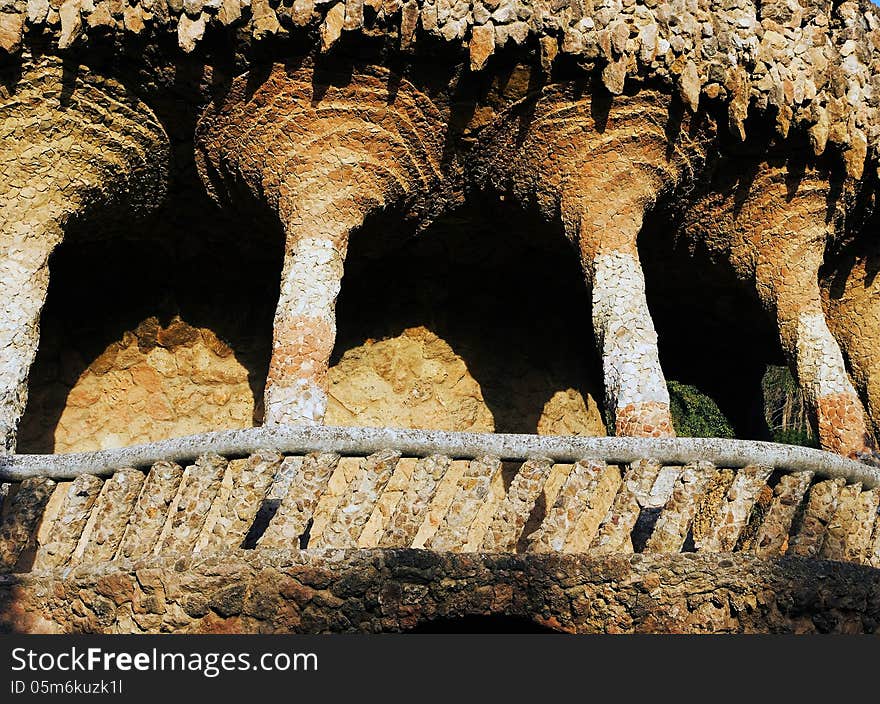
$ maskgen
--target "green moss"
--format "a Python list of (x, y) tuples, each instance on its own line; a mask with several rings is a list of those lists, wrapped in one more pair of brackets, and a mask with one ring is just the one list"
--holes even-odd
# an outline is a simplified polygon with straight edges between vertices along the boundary
[(670, 380), (667, 384), (670, 396), (670, 402), (673, 424), (677, 435), (683, 437), (709, 437), (734, 438), (735, 434), (729, 422), (720, 410), (714, 400), (693, 386)]

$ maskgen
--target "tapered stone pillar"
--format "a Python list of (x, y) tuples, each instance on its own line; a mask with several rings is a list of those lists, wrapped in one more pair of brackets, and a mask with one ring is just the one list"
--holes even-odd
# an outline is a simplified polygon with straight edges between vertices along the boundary
[(659, 360), (657, 336), (647, 303), (644, 278), (636, 246), (645, 216), (662, 193), (675, 185), (702, 153), (702, 138), (689, 136), (685, 116), (680, 133), (669, 136), (663, 126), (669, 122), (670, 97), (647, 91), (606, 101), (583, 92), (583, 85), (552, 85), (503, 114), (483, 137), (476, 166), (485, 182), (502, 191), (511, 191), (526, 208), (535, 205), (549, 221), (561, 221), (565, 234), (578, 249), (586, 282), (592, 290), (592, 325), (602, 358), (607, 409), (613, 414), (616, 435), (666, 437), (674, 434), (665, 379)]
[(16, 430), (27, 403), (28, 374), (39, 344), (39, 320), (49, 285), (49, 255), (62, 240), (68, 223), (75, 217), (87, 218), (103, 207), (122, 205), (134, 211), (152, 207), (160, 200), (165, 187), (168, 150), (165, 132), (148, 107), (119, 84), (83, 69), (68, 76), (59, 61), (47, 58), (34, 63), (27, 62), (21, 76), (0, 89), (0, 452), (13, 452)]
[(743, 282), (754, 287), (764, 307), (777, 324), (781, 346), (798, 381), (823, 449), (847, 456), (866, 459), (873, 456), (872, 441), (864, 409), (847, 370), (841, 349), (828, 327), (822, 303), (819, 278), (828, 242), (834, 239), (839, 207), (828, 174), (814, 168), (792, 171), (784, 166), (761, 163), (743, 169), (741, 164), (721, 165), (720, 176), (710, 192), (696, 202), (684, 221), (687, 237), (699, 239), (713, 255), (726, 259)]
[(327, 407), (328, 367), (336, 336), (335, 302), (341, 286), (349, 235), (371, 214), (387, 207), (423, 223), (442, 206), (445, 196), (441, 166), (446, 125), (435, 105), (407, 81), (381, 68), (362, 69), (347, 77), (318, 76), (310, 65), (294, 70), (277, 64), (255, 87), (251, 76), (237, 78), (222, 102), (206, 110), (197, 129), (197, 160), (205, 185), (219, 199), (243, 185), (276, 212), (286, 232), (285, 254), (280, 293), (274, 321), (273, 347), (265, 394), (265, 424), (322, 424)]

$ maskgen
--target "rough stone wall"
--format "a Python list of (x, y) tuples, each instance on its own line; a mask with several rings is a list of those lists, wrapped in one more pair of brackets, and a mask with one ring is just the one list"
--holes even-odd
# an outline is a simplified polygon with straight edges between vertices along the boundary
[(19, 76), (3, 75), (10, 84), (0, 87), (0, 245), (3, 255), (0, 259), (0, 434), (0, 452), (14, 450), (16, 430), (27, 400), (27, 377), (38, 346), (39, 318), (49, 284), (49, 256), (63, 237), (68, 222), (89, 209), (123, 203), (134, 211), (155, 206), (163, 192), (167, 162), (167, 137), (150, 109), (119, 83), (83, 69), (71, 75), (59, 60), (48, 57), (28, 63)]
[(810, 130), (817, 155), (830, 143), (841, 146), (849, 174), (860, 177), (868, 154), (880, 138), (875, 80), (880, 28), (877, 10), (870, 2), (849, 1), (831, 5), (814, 0), (725, 3), (702, 0), (679, 0), (669, 3), (604, 1), (587, 5), (577, 2), (550, 3), (545, 0), (494, 0), (469, 4), (413, 0), (380, 3), (358, 0), (323, 3), (300, 0), (292, 6), (259, 0), (216, 0), (192, 3), (139, 1), (119, 8), (109, 0), (57, 2), (14, 0), (5, 5), (0, 24), (0, 47), (13, 54), (20, 50), (24, 33), (48, 32), (61, 51), (76, 47), (85, 37), (111, 33), (149, 36), (175, 33), (183, 53), (195, 50), (209, 26), (243, 28), (234, 41), (246, 43), (316, 31), (320, 51), (328, 51), (344, 36), (378, 36), (405, 52), (429, 38), (468, 54), (472, 69), (483, 68), (492, 54), (508, 45), (536, 47), (547, 69), (559, 55), (602, 69), (602, 81), (613, 94), (622, 93), (629, 79), (651, 77), (665, 83), (695, 109), (702, 95), (726, 102), (730, 131), (742, 136), (749, 105), (775, 114), (779, 132), (786, 135), (792, 126)]
[(320, 554), (292, 551), (239, 552), (191, 560), (152, 559), (135, 563), (108, 563), (72, 571), (0, 576), (0, 631), (40, 633), (76, 632), (107, 633), (258, 633), (377, 632), (419, 630), (441, 621), (454, 628), (458, 619), (465, 630), (470, 616), (513, 616), (553, 630), (582, 633), (876, 633), (880, 619), (880, 571), (873, 568), (793, 558), (768, 560), (742, 555), (609, 556), (559, 555), (512, 556), (437, 554), (416, 550), (365, 550)]
[[(52, 447), (55, 452), (71, 452), (119, 447), (220, 429), (252, 427), (254, 415), (254, 400), (249, 384), (249, 371), (236, 358), (234, 351), (209, 329), (193, 327), (178, 319), (162, 327), (154, 317), (145, 321), (137, 328), (111, 344), (80, 374), (71, 388), (65, 384), (61, 364), (53, 365), (60, 377), (53, 379), (41, 378), (32, 394), (27, 422), (21, 429), (22, 446)], [(57, 420), (51, 412), (52, 400), (60, 392), (65, 395), (63, 410)]]

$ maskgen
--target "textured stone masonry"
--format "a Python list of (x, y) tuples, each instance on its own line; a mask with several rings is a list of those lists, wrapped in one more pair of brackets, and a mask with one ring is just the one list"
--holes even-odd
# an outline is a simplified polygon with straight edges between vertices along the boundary
[(315, 537), (310, 543), (310, 547), (319, 548), (323, 547), (348, 548), (357, 547), (359, 538), (377, 503), (380, 495), (391, 477), (400, 458), (400, 453), (395, 451), (387, 451), (369, 456), (361, 463), (358, 475), (354, 481), (349, 483), (328, 523), (321, 534)]
[(825, 531), (835, 512), (841, 492), (845, 489), (845, 482), (838, 479), (819, 482), (811, 487), (802, 519), (792, 539), (789, 550), (791, 554), (808, 557), (816, 557), (820, 554), (825, 537)]
[(766, 466), (750, 466), (741, 469), (737, 472), (729, 489), (717, 509), (707, 532), (699, 538), (695, 537), (695, 546), (699, 549), (715, 552), (730, 552), (734, 550), (740, 535), (746, 524), (759, 492), (765, 485), (773, 469)]
[(522, 465), (509, 487), (503, 502), (495, 514), (482, 543), (481, 552), (517, 552), (517, 546), (525, 526), (548, 477), (553, 463), (548, 459), (537, 459), (528, 461)]
[(220, 490), (228, 462), (218, 455), (204, 455), (197, 460), (196, 464), (186, 468), (183, 473), (177, 495), (169, 508), (168, 516), (156, 552), (186, 552), (194, 548), (198, 540), (210, 510)]
[(293, 474), (288, 490), (270, 523), (258, 544), (262, 548), (287, 548), (298, 545), (300, 539), (305, 533), (314, 514), (318, 501), (325, 491), (328, 483), (340, 460), (339, 455), (331, 453), (315, 453), (307, 456)]
[(233, 476), (233, 484), (225, 504), (220, 511), (202, 550), (204, 551), (219, 550), (230, 547), (240, 547), (253, 523), (276, 473), (284, 459), (278, 452), (266, 451), (251, 456), (245, 460), (241, 460), (239, 469)]
[(117, 555), (121, 558), (133, 559), (151, 554), (158, 544), (172, 504), (178, 492), (184, 471), (179, 465), (161, 460), (152, 466), (144, 482), (129, 523), (122, 538)]
[(35, 549), (36, 532), (44, 511), (57, 484), (49, 478), (32, 478), (22, 482), (9, 502), (9, 508), (4, 510), (4, 514), (0, 523), (0, 569), (13, 569), (23, 552)]
[(489, 492), (493, 479), (501, 470), (501, 462), (495, 457), (481, 457), (469, 462), (466, 470), (459, 480), (456, 491), (445, 515), (433, 536), (424, 544), (427, 549), (439, 552), (461, 551), (467, 541), (470, 528)]
[(711, 463), (698, 463), (684, 468), (676, 483), (671, 497), (664, 508), (646, 545), (645, 551), (649, 553), (662, 553), (679, 552), (684, 544), (705, 490), (717, 477), (717, 469)]
[(32, 569), (49, 569), (66, 565), (75, 550), (104, 482), (93, 475), (82, 475), (66, 486), (63, 502), (47, 533), (46, 542), (38, 546)]
[(133, 469), (122, 469), (106, 480), (96, 501), (76, 552), (82, 554), (73, 556), (86, 563), (101, 562), (113, 559), (117, 552), (146, 478), (143, 472)]
[(643, 508), (648, 505), (651, 493), (661, 468), (659, 463), (649, 460), (632, 463), (625, 471), (622, 482), (608, 515), (602, 524), (590, 549), (600, 552), (612, 552), (627, 553), (633, 551), (631, 535)]
[(755, 534), (750, 550), (761, 557), (769, 557), (785, 553), (789, 546), (789, 537), (795, 517), (809, 489), (814, 476), (812, 472), (799, 472), (782, 476), (773, 490), (773, 496), (763, 520)]
[(205, 558), (156, 557), (148, 561), (84, 566), (76, 570), (0, 576), (0, 631), (54, 633), (131, 633), (154, 632), (195, 633), (274, 633), (381, 632), (426, 629), (466, 630), (503, 625), (585, 633), (876, 633), (880, 622), (880, 571), (865, 566), (785, 557), (767, 561), (748, 555), (503, 555), (432, 553), (419, 550), (376, 550), (312, 552), (243, 550)]
[(451, 459), (442, 455), (433, 455), (419, 460), (413, 469), (408, 487), (401, 497), (397, 505), (391, 512), (391, 517), (387, 528), (379, 541), (379, 547), (411, 547), (441, 480), (449, 468)]

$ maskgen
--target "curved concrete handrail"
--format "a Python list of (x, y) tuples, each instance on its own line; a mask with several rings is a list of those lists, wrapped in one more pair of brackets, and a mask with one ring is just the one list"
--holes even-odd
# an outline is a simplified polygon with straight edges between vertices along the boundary
[(316, 451), (336, 453), (349, 456), (365, 456), (383, 449), (394, 449), (406, 456), (446, 455), (453, 458), (473, 458), (489, 454), (504, 460), (523, 460), (546, 456), (558, 462), (573, 462), (581, 459), (592, 458), (615, 464), (626, 464), (641, 459), (653, 459), (665, 465), (681, 465), (705, 460), (726, 468), (738, 468), (753, 464), (765, 464), (784, 471), (811, 471), (820, 476), (862, 483), (865, 488), (880, 486), (880, 471), (858, 462), (822, 450), (757, 441), (710, 438), (647, 438), (548, 436), (525, 434), (490, 434), (385, 428), (319, 426), (315, 427), (278, 426), (211, 432), (122, 448), (80, 453), (41, 455), (14, 455), (0, 458), (0, 480), (17, 481), (34, 476), (46, 476), (56, 479), (70, 479), (85, 473), (106, 476), (123, 467), (147, 468), (158, 461), (192, 462), (200, 455), (211, 452), (226, 456), (241, 456), (268, 449), (290, 454), (303, 454)]

